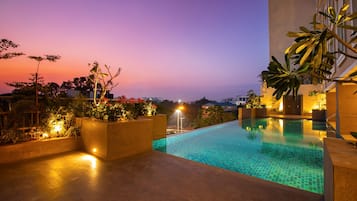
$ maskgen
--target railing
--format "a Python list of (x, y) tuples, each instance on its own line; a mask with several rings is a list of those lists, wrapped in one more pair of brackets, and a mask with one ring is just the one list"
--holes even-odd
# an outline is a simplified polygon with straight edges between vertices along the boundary
[[(17, 126), (19, 129), (23, 128), (27, 128), (36, 126), (36, 117), (37, 113), (36, 111), (32, 111), (30, 112), (26, 112), (22, 113), (22, 116), (20, 121), (17, 121)], [(0, 130), (4, 129), (8, 129), (10, 125), (11, 121), (9, 116), (10, 114), (10, 112), (0, 112)]]
[(0, 112), (0, 129), (3, 129), (7, 128), (8, 122), (8, 118), (9, 112)]

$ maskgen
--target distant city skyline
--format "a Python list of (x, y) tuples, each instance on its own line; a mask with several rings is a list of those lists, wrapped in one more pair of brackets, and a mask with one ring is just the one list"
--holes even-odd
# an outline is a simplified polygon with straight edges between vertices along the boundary
[(239, 0), (139, 0), (134, 1), (124, 0), (113, 1), (75, 0), (48, 1), (44, 0), (2, 0), (0, 4), (0, 17), (4, 23), (1, 28), (0, 37), (12, 40), (21, 46), (15, 50), (26, 53), (26, 55), (8, 60), (0, 60), (0, 93), (11, 92), (12, 88), (5, 85), (5, 82), (26, 81), (36, 70), (36, 62), (26, 57), (31, 55), (40, 56), (47, 54), (59, 54), (62, 58), (54, 63), (45, 61), (41, 63), (39, 72), (44, 78), (45, 82), (54, 82), (58, 83), (89, 74), (88, 64), (98, 60), (100, 65), (108, 64), (113, 68), (122, 67), (122, 73), (115, 81), (120, 84), (112, 91), (116, 96), (137, 97), (159, 97), (163, 99), (191, 101), (204, 97), (215, 100), (244, 95), (250, 88), (259, 93), (260, 81), (258, 74), (266, 68), (269, 62), (268, 35), (268, 2), (260, 0), (243, 1)]

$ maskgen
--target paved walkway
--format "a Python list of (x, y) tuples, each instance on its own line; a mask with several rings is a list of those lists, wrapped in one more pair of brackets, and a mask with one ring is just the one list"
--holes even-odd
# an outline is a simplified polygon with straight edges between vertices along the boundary
[(75, 152), (39, 159), (31, 160), (20, 163), (4, 165), (0, 165), (0, 199), (8, 201), (22, 200), (41, 201), (57, 200), (72, 201), (106, 201), (117, 200), (134, 201), (139, 200), (152, 201), (205, 201), (216, 200), (269, 201), (273, 200), (305, 201), (322, 201), (322, 196), (312, 193), (265, 181), (225, 170), (216, 168), (179, 158), (155, 151), (117, 161), (103, 161), (82, 152)]

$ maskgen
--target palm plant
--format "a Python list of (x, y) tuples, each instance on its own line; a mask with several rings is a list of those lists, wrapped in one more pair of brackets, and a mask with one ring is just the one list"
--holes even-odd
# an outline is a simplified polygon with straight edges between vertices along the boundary
[[(273, 57), (267, 69), (261, 73), (262, 80), (266, 82), (268, 87), (275, 88), (274, 96), (279, 99), (283, 96), (291, 93), (296, 96), (304, 76), (311, 76), (314, 84), (321, 80), (330, 81), (335, 81), (342, 82), (357, 83), (353, 78), (357, 76), (357, 72), (350, 74), (348, 79), (342, 79), (334, 75), (333, 70), (336, 59), (338, 54), (342, 54), (353, 59), (357, 59), (357, 49), (351, 44), (357, 41), (357, 26), (349, 25), (349, 23), (357, 18), (357, 13), (349, 14), (349, 5), (345, 3), (339, 10), (338, 15), (334, 7), (328, 7), (327, 11), (323, 12), (321, 11), (315, 14), (313, 18), (311, 30), (305, 27), (300, 27), (300, 32), (288, 32), (287, 36), (295, 38), (293, 43), (285, 50), (285, 65), (281, 65), (279, 61)], [(331, 40), (335, 40), (349, 50), (349, 53), (340, 49), (336, 51), (331, 50), (327, 47)], [(339, 29), (350, 33), (351, 39), (347, 42), (336, 33)], [(295, 67), (293, 70), (290, 66), (291, 62)]]
[(301, 76), (308, 71), (307, 65), (303, 65), (296, 69), (291, 68), (290, 60), (286, 54), (285, 57), (285, 64), (283, 65), (274, 57), (272, 57), (272, 61), (269, 63), (268, 70), (262, 71), (261, 75), (263, 80), (266, 81), (267, 87), (271, 87), (275, 89), (273, 95), (276, 99), (280, 99), (283, 95), (287, 95), (291, 93), (295, 96), (297, 96), (298, 90), (301, 84)]

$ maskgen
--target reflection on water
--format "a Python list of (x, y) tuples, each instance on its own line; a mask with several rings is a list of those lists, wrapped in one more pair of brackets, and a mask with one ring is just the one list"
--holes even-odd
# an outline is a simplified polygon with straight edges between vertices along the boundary
[(305, 146), (309, 146), (316, 147), (314, 146), (322, 147), (323, 138), (326, 137), (326, 126), (325, 122), (317, 122), (309, 120), (287, 120), (271, 118), (264, 119), (247, 119), (242, 121), (238, 121), (239, 126), (246, 130), (248, 134), (247, 138), (251, 140), (255, 140), (258, 136), (262, 142), (268, 143)]

